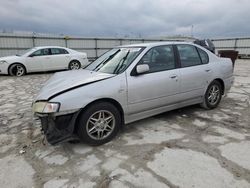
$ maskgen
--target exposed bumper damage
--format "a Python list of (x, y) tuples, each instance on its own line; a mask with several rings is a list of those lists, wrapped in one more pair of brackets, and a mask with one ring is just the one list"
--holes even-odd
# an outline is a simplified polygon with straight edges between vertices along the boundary
[(77, 137), (74, 133), (74, 129), (76, 120), (78, 113), (74, 113), (70, 114), (58, 116), (55, 116), (51, 115), (43, 116), (39, 117), (41, 121), (42, 128), (42, 132), (43, 132), (48, 142), (53, 145), (64, 142), (77, 139)]

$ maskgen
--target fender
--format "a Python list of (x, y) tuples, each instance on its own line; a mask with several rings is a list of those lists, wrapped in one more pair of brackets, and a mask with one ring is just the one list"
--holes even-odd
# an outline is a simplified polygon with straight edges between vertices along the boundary
[(113, 75), (112, 77), (106, 78), (99, 80), (98, 80), (91, 82), (83, 84), (78, 85), (67, 89), (61, 91), (53, 95), (48, 98), (48, 101), (62, 94), (67, 92), (78, 88), (84, 86), (94, 83), (104, 80), (114, 77)]

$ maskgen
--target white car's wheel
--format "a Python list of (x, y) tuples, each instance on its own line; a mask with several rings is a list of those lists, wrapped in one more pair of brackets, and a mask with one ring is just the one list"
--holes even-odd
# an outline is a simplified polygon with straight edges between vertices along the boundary
[(80, 62), (79, 62), (75, 60), (73, 62), (72, 60), (69, 64), (69, 69), (72, 70), (77, 70), (81, 68), (81, 66)]
[(21, 64), (12, 64), (9, 69), (9, 74), (12, 76), (22, 76), (26, 74), (26, 70), (24, 66)]

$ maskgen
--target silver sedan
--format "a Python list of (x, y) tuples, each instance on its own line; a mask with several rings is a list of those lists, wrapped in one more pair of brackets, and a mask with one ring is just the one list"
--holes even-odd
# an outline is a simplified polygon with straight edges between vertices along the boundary
[(48, 81), (37, 96), (33, 103), (33, 108), (34, 114), (40, 118), (42, 123), (42, 128), (49, 143), (53, 144), (74, 139), (79, 139), (91, 145), (101, 145), (111, 140), (118, 132), (122, 125), (167, 111), (194, 104), (198, 104), (207, 109), (212, 109), (218, 106), (222, 97), (230, 88), (233, 82), (233, 68), (231, 60), (226, 58), (220, 58), (200, 46), (191, 43), (177, 42), (163, 42), (157, 43), (130, 45), (114, 48), (103, 55), (90, 65), (84, 70), (76, 71), (69, 71), (57, 73)]

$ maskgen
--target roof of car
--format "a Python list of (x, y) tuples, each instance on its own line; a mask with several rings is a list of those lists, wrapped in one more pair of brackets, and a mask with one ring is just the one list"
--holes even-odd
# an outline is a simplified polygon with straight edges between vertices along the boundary
[(37, 49), (50, 48), (61, 48), (66, 49), (66, 47), (56, 46), (38, 46), (33, 48)]
[(172, 41), (166, 41), (168, 42), (162, 41), (164, 42), (160, 42), (144, 43), (140, 43), (136, 44), (124, 45), (118, 47), (152, 47), (162, 45), (178, 44), (193, 44), (192, 42), (188, 42)]

